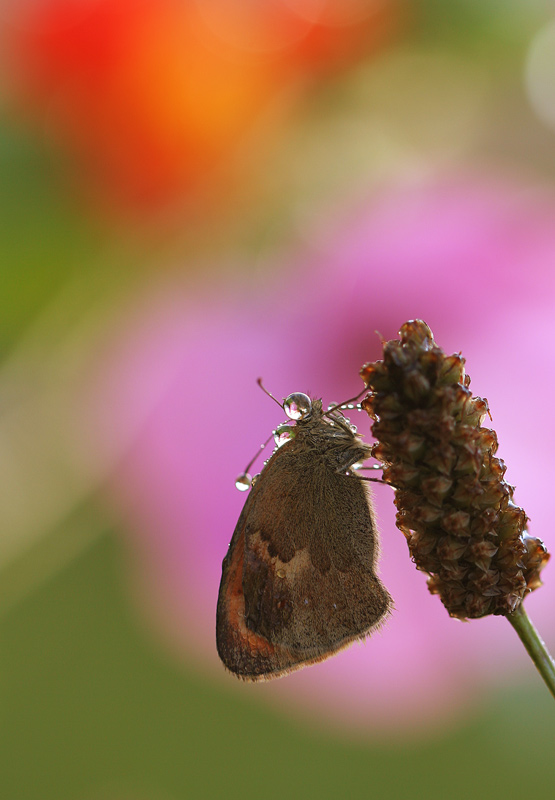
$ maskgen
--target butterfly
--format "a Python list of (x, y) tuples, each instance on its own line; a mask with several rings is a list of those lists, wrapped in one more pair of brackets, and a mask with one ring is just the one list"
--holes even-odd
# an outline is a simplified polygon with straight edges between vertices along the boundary
[[(321, 400), (299, 392), (289, 395), (281, 405), (293, 423), (279, 426), (276, 436), (284, 443), (276, 449), (259, 476), (254, 479), (223, 562), (217, 609), (216, 637), (218, 654), (226, 668), (244, 680), (257, 681), (280, 677), (302, 667), (319, 662), (369, 634), (386, 619), (392, 600), (376, 573), (378, 538), (367, 482), (352, 467), (370, 456), (371, 451), (336, 405), (324, 412)], [(241, 488), (251, 482), (246, 470), (238, 480)]]

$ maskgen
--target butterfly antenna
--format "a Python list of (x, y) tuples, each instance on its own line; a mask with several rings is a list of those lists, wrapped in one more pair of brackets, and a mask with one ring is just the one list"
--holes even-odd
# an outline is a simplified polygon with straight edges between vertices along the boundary
[(262, 383), (262, 379), (258, 377), (257, 382), (259, 386), (264, 392), (266, 394), (273, 400), (283, 409), (283, 403), (281, 403), (266, 389)]
[(363, 390), (358, 394), (354, 397), (350, 399), (331, 407), (326, 411), (324, 415), (327, 416), (334, 411), (348, 406), (353, 403), (357, 400), (363, 395), (369, 392), (368, 386), (365, 386)]

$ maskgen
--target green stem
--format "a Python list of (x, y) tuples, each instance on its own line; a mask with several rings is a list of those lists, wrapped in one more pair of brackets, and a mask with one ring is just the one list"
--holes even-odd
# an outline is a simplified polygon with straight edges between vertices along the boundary
[(555, 697), (555, 662), (548, 651), (545, 644), (527, 615), (522, 604), (513, 614), (508, 615), (507, 618), (514, 628), (535, 665), (552, 695)]

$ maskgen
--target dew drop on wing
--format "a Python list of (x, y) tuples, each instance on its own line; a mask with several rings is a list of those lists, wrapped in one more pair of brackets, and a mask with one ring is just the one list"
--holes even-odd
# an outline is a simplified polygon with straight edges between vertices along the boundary
[(289, 425), (286, 423), (278, 426), (274, 433), (274, 440), (278, 448), (293, 438), (295, 431), (294, 426)]
[(296, 421), (300, 420), (308, 416), (312, 409), (312, 403), (310, 398), (304, 393), (297, 392), (288, 396), (284, 402), (283, 408), (289, 418)]

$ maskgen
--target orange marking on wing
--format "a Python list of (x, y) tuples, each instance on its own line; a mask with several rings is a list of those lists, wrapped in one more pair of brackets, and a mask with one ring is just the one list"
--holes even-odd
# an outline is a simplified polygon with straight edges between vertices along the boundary
[(245, 623), (245, 606), (242, 582), (244, 559), (244, 532), (242, 532), (235, 547), (230, 564), (228, 582), (225, 595), (228, 623), (232, 630), (239, 635), (240, 645), (255, 655), (269, 656), (275, 653), (276, 649), (263, 637), (250, 630)]

